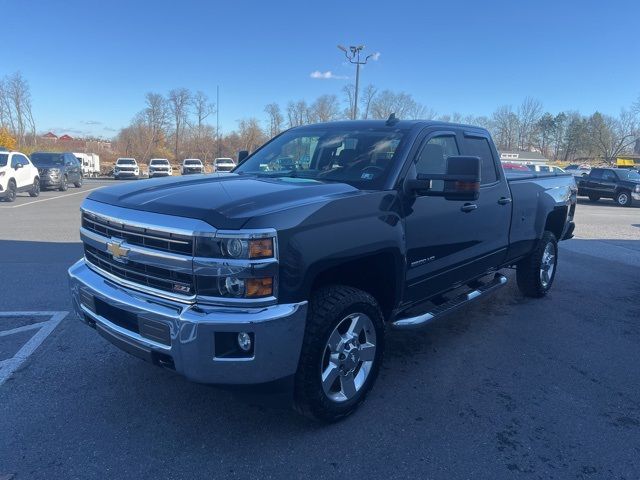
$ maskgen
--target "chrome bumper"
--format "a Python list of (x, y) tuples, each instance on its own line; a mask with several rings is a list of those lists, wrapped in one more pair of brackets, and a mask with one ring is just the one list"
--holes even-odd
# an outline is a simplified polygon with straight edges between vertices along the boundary
[[(258, 308), (218, 307), (194, 304), (185, 304), (148, 295), (119, 285), (97, 274), (81, 259), (69, 269), (69, 280), (75, 312), (84, 322), (94, 327), (109, 340), (123, 350), (159, 365), (170, 367), (190, 380), (203, 383), (226, 384), (257, 384), (277, 380), (294, 374), (297, 368), (306, 321), (307, 302)], [(215, 335), (225, 332), (246, 332), (253, 334), (254, 344), (253, 356), (245, 358), (216, 357)], [(106, 318), (96, 312), (96, 301), (105, 303), (111, 312), (121, 312), (123, 317), (134, 318), (138, 332), (115, 323), (122, 323), (119, 318)]]

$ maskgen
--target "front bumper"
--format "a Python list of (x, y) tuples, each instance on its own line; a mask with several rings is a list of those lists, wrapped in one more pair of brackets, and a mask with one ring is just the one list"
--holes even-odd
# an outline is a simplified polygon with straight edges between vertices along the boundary
[(182, 173), (183, 175), (194, 174), (201, 174), (203, 173), (203, 169), (199, 168), (185, 168), (187, 169), (183, 169)]
[[(203, 383), (222, 384), (256, 384), (270, 382), (293, 375), (297, 368), (305, 326), (307, 302), (258, 308), (220, 307), (181, 303), (152, 296), (120, 286), (96, 273), (81, 259), (69, 269), (69, 281), (75, 310), (79, 317), (120, 348), (132, 354), (162, 366), (169, 366), (190, 380)], [(246, 332), (253, 334), (254, 344), (253, 356), (249, 358), (217, 358), (215, 350), (215, 334), (222, 332)], [(138, 332), (123, 327), (119, 318), (107, 318), (96, 313), (95, 300), (109, 305), (110, 311), (121, 311), (123, 316), (136, 319)], [(168, 332), (162, 341), (162, 331)]]
[(134, 171), (120, 171), (116, 173), (114, 173), (114, 177), (116, 178), (123, 177), (136, 177), (139, 175)]

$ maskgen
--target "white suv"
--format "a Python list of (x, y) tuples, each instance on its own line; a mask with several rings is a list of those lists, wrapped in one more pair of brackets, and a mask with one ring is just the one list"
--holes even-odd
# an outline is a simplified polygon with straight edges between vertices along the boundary
[(134, 158), (118, 158), (114, 167), (113, 173), (114, 179), (127, 178), (139, 178), (139, 168), (137, 162)]
[(153, 178), (155, 176), (172, 176), (172, 167), (168, 160), (160, 158), (156, 158), (149, 161), (148, 174), (149, 178)]
[(200, 159), (184, 159), (181, 168), (181, 175), (194, 174), (200, 174), (204, 173), (204, 165)]
[(38, 170), (31, 162), (28, 157), (21, 153), (13, 151), (0, 151), (0, 197), (9, 202), (13, 202), (18, 192), (27, 192), (33, 197), (37, 197), (40, 193), (40, 182)]

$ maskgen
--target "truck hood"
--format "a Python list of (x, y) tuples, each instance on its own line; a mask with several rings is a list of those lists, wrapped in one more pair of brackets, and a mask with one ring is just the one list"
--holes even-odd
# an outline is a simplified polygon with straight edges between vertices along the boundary
[(290, 178), (268, 178), (231, 174), (210, 174), (176, 179), (172, 178), (155, 179), (132, 183), (127, 183), (94, 191), (87, 197), (92, 200), (121, 207), (203, 220), (218, 229), (239, 229), (251, 218), (312, 203), (327, 201), (338, 196), (359, 194), (359, 190), (347, 184), (339, 183), (324, 183), (313, 180)]

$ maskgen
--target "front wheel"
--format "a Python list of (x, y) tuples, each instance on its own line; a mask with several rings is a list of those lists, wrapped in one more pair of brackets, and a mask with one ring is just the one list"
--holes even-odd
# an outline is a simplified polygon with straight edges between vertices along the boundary
[(81, 175), (78, 180), (74, 183), (74, 186), (77, 188), (81, 188), (83, 184), (83, 178)]
[(311, 301), (298, 369), (295, 378), (294, 400), (296, 409), (301, 413), (313, 419), (328, 422), (337, 421), (354, 412), (363, 401), (375, 382), (382, 360), (384, 344), (384, 325), (383, 316), (375, 299), (366, 292), (346, 286), (332, 286), (323, 288), (314, 294)]
[(28, 194), (32, 197), (38, 197), (40, 193), (40, 182), (38, 178), (35, 178), (31, 189)]
[(549, 231), (545, 231), (540, 241), (532, 253), (517, 264), (517, 284), (521, 292), (527, 297), (538, 298), (545, 296), (552, 286), (555, 277), (558, 255), (558, 245), (555, 235)]
[(632, 200), (632, 198), (629, 191), (620, 191), (616, 196), (615, 200), (618, 205), (623, 207), (627, 207), (631, 206)]
[(16, 198), (17, 194), (17, 188), (16, 184), (14, 180), (10, 180), (8, 183), (7, 188), (5, 195), (5, 201), (10, 202), (14, 202)]
[(589, 195), (589, 197), (588, 197), (591, 202), (597, 202), (599, 201), (601, 197), (597, 195)]
[(59, 188), (60, 191), (67, 191), (68, 187), (68, 179), (67, 175), (64, 175), (61, 181)]

